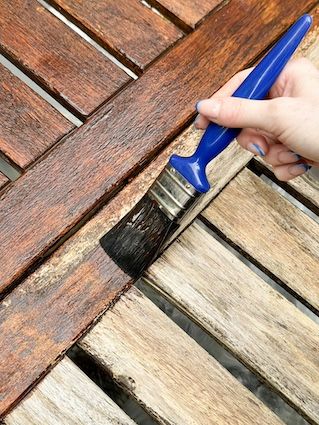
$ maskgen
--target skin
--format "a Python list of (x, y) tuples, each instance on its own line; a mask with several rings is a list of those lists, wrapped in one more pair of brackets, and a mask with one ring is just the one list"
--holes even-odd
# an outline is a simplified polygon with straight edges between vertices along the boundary
[(239, 145), (257, 155), (262, 156), (265, 161), (272, 165), (274, 173), (279, 180), (286, 181), (290, 180), (305, 173), (312, 165), (319, 166), (319, 71), (308, 59), (297, 59), (289, 62), (270, 91), (268, 100), (259, 101), (242, 99), (230, 97), (250, 72), (252, 68), (243, 71), (237, 74), (209, 99), (202, 100), (197, 103), (198, 116), (195, 121), (196, 128), (204, 130), (211, 121), (226, 127), (243, 129), (237, 139)]

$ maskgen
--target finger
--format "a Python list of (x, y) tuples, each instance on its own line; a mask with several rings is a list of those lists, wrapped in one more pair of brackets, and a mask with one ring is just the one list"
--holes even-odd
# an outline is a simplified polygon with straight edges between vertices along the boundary
[(207, 127), (210, 121), (207, 118), (200, 114), (198, 114), (194, 122), (194, 126), (198, 129), (205, 130)]
[(282, 98), (271, 100), (250, 100), (233, 97), (226, 97), (224, 98), (216, 98), (203, 100), (197, 103), (197, 108), (198, 112), (210, 120), (225, 127), (236, 128), (258, 128), (271, 133), (275, 136), (281, 132), (281, 128), (285, 123), (282, 118), (286, 120), (285, 111), (288, 105), (293, 102), (292, 99)]
[(277, 166), (273, 168), (275, 176), (276, 176), (278, 180), (283, 181), (288, 181), (303, 174), (310, 169), (309, 165), (304, 163), (300, 163), (298, 164), (290, 164)]
[(273, 166), (277, 166), (286, 164), (290, 164), (295, 163), (301, 160), (302, 158), (301, 156), (291, 151), (289, 148), (282, 144), (276, 144), (274, 145), (270, 145), (267, 153), (264, 157), (264, 160), (268, 163)]
[(243, 129), (237, 138), (238, 143), (245, 149), (251, 152), (256, 155), (263, 157), (267, 154), (269, 149), (269, 145), (266, 138), (254, 129)]
[(227, 97), (232, 95), (241, 84), (244, 81), (254, 68), (251, 67), (242, 71), (241, 71), (236, 74), (226, 83), (216, 92), (214, 94), (211, 98), (218, 97)]

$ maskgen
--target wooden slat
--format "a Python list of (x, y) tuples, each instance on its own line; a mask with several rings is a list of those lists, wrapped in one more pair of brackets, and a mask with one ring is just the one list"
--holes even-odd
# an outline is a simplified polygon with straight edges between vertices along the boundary
[[(172, 150), (180, 154), (189, 155), (199, 141), (200, 133), (191, 128), (176, 140), (146, 169), (71, 238), (35, 273), (22, 283), (4, 299), (0, 305), (0, 349), (1, 353), (0, 376), (5, 376), (6, 380), (0, 380), (0, 414), (9, 410), (19, 398), (49, 366), (55, 363), (59, 357), (90, 325), (94, 319), (102, 313), (131, 282), (127, 276), (122, 274), (107, 257), (99, 244), (99, 238), (123, 217), (139, 200), (163, 168)], [(209, 166), (209, 177), (216, 182), (211, 190), (202, 200), (198, 208), (204, 207), (248, 161), (251, 155), (234, 143)], [(194, 218), (199, 209), (190, 214), (184, 225)]]
[(172, 14), (192, 28), (193, 28), (210, 12), (216, 7), (221, 4), (225, 0), (150, 0), (149, 2), (160, 8), (163, 7), (167, 10)]
[(319, 225), (249, 170), (245, 170), (238, 175), (207, 209), (203, 215), (229, 239), (252, 257), (263, 268), (270, 272), (286, 286), (308, 303), (315, 311), (319, 311), (319, 289), (318, 282), (319, 260)]
[(291, 0), (284, 4), (275, 0), (248, 0), (244, 9), (241, 0), (234, 0), (205, 21), (200, 27), (181, 42), (145, 73), (142, 77), (100, 110), (91, 120), (69, 136), (47, 157), (20, 179), (1, 201), (6, 206), (0, 213), (0, 257), (4, 263), (0, 269), (1, 290), (17, 278), (58, 239), (96, 205), (116, 190), (128, 176), (135, 172), (171, 138), (193, 116), (196, 100), (214, 91), (235, 71), (245, 65), (305, 9), (313, 4), (313, 0), (302, 2)]
[(5, 175), (0, 172), (0, 190), (7, 182), (8, 184), (8, 179)]
[[(319, 350), (319, 326), (301, 312), (275, 290), (267, 284), (209, 234), (199, 223), (195, 223), (166, 251), (150, 269), (146, 276), (148, 280), (176, 305), (244, 363), (285, 398), (312, 423), (319, 423)], [(250, 231), (254, 233), (253, 226)]]
[(133, 421), (98, 387), (77, 367), (67, 357), (61, 361), (27, 398), (22, 401), (14, 411), (5, 418), (4, 425), (10, 425), (112, 425), (134, 425)]
[(133, 395), (156, 420), (160, 424), (220, 424), (278, 424), (282, 422), (233, 377), (212, 357), (135, 288), (131, 288), (80, 343), (81, 347), (96, 359), (126, 391)]
[(80, 26), (88, 30), (92, 36), (108, 48), (117, 56), (128, 63), (128, 65), (138, 69), (143, 69), (161, 53), (180, 38), (184, 34), (174, 24), (157, 14), (138, 0), (117, 0), (116, 2), (112, 0), (100, 1), (102, 0), (51, 0), (51, 3), (57, 5), (74, 21)]
[(4, 66), (0, 65), (0, 114), (1, 118), (0, 135), (0, 150), (4, 153), (14, 162), (22, 168), (26, 168), (31, 163), (35, 160), (65, 134), (69, 132), (74, 126), (18, 78), (8, 71)]
[(120, 69), (94, 48), (82, 39), (73, 31), (55, 17), (36, 0), (16, 0), (12, 1), (6, 1), (1, 5), (0, 26), (0, 49), (28, 72), (36, 77), (41, 84), (64, 103), (68, 104), (81, 115), (86, 116), (112, 95), (124, 84), (129, 81), (129, 77)]

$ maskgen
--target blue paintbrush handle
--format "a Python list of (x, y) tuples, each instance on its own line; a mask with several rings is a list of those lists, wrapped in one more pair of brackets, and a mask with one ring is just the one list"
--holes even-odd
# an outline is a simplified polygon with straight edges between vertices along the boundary
[[(299, 45), (311, 26), (312, 22), (312, 18), (308, 15), (304, 15), (288, 30), (245, 80), (235, 92), (232, 96), (243, 98), (259, 100), (264, 99), (285, 66)], [(206, 174), (206, 165), (226, 148), (238, 135), (241, 129), (230, 129), (211, 123), (207, 128), (194, 154), (189, 157), (181, 157), (174, 154), (170, 160), (170, 164), (198, 191), (204, 193), (208, 191), (210, 187)]]

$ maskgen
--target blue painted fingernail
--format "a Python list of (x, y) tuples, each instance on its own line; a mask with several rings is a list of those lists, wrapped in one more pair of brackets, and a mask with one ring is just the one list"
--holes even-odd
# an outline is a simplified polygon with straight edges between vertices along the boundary
[(304, 168), (305, 172), (309, 171), (310, 167), (311, 168), (308, 164), (302, 163), (303, 164), (299, 164)]
[(198, 101), (195, 106), (196, 111), (199, 112), (198, 109), (201, 102), (202, 101)]
[(254, 148), (257, 154), (263, 157), (265, 156), (265, 153), (263, 149), (257, 144), (252, 144), (252, 145)]
[(300, 155), (295, 153), (295, 156), (298, 162), (300, 159), (302, 159), (302, 155), (301, 157)]

